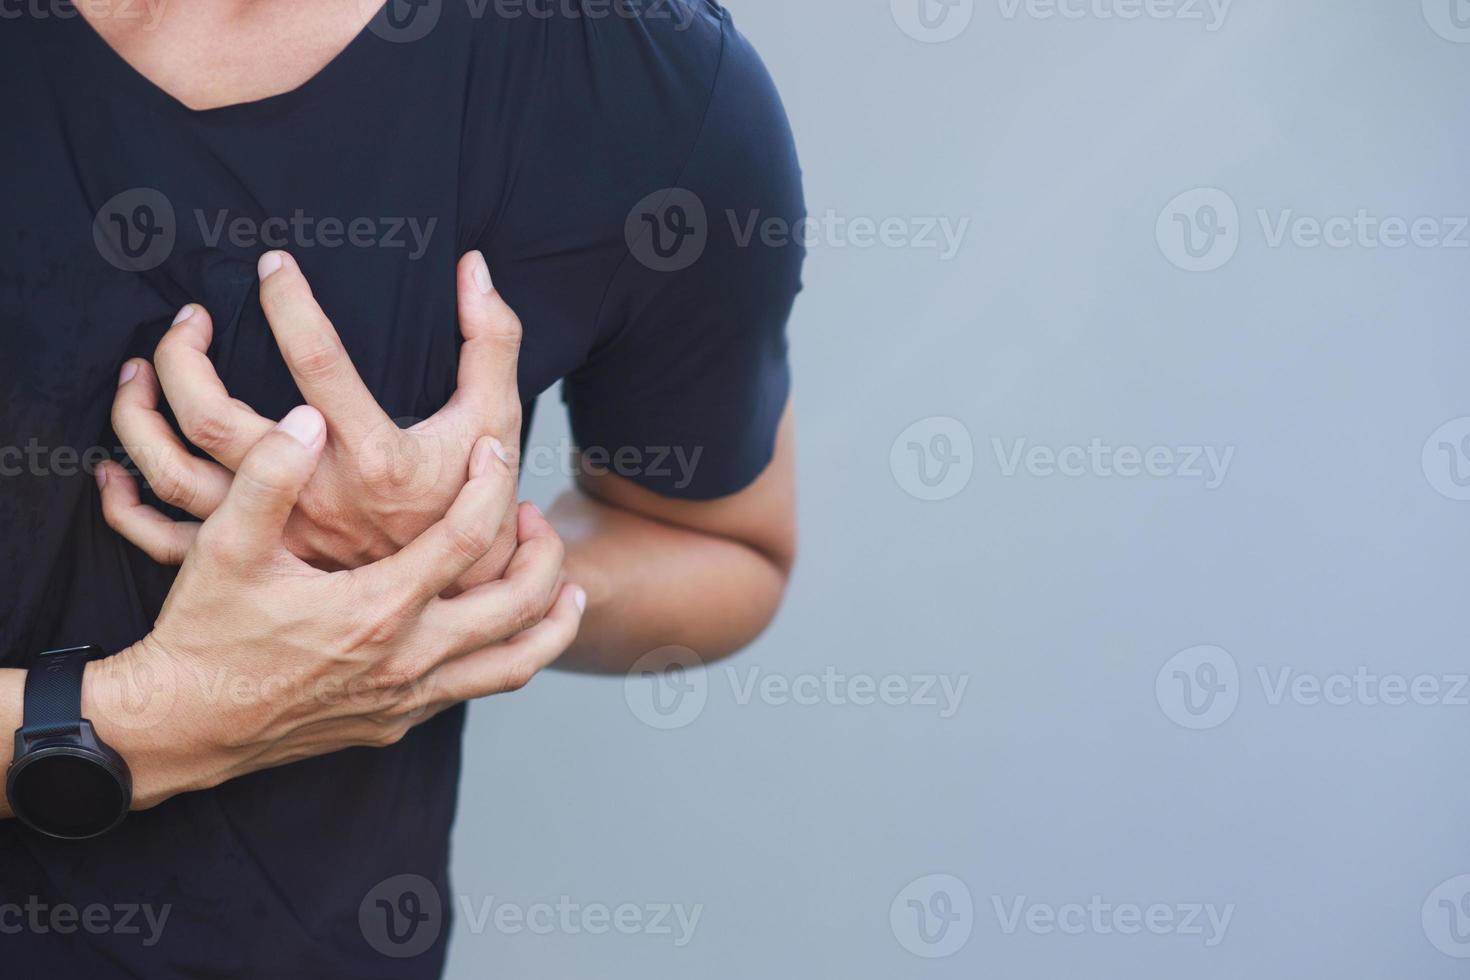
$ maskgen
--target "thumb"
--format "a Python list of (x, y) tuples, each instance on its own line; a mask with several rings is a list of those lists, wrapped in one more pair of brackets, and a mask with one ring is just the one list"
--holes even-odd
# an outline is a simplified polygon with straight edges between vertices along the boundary
[(484, 256), (477, 250), (462, 256), (457, 271), (458, 316), (464, 341), (460, 353), (456, 401), (489, 423), (489, 432), (507, 440), (518, 440), (520, 402), (517, 384), (517, 371), (522, 332), (521, 321), (493, 285)]
[(200, 530), (201, 538), (210, 540), (238, 562), (276, 555), (284, 546), (284, 529), (301, 493), (318, 466), (325, 439), (325, 424), (321, 413), (307, 405), (293, 409), (246, 454), (223, 503)]

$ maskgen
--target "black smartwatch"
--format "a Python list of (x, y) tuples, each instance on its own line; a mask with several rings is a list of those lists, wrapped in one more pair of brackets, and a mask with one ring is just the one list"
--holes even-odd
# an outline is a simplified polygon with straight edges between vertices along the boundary
[(22, 727), (15, 731), (15, 747), (6, 782), (7, 799), (15, 816), (30, 828), (53, 838), (77, 840), (100, 836), (118, 825), (131, 808), (132, 778), (125, 760), (99, 738), (91, 723), (81, 717), (81, 686), (86, 663), (106, 656), (98, 646), (83, 646), (43, 652), (28, 671), (25, 683)]

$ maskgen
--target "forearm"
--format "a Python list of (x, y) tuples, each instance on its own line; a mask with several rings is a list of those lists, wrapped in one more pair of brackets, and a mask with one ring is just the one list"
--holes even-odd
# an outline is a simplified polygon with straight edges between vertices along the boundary
[(576, 643), (554, 666), (565, 670), (624, 673), (643, 655), (666, 645), (690, 647), (706, 663), (737, 651), (753, 640), (775, 616), (789, 572), (784, 562), (737, 541), (655, 520), (600, 502), (575, 489), (560, 496), (548, 514), (567, 545), (566, 575), (587, 589), (588, 605)]

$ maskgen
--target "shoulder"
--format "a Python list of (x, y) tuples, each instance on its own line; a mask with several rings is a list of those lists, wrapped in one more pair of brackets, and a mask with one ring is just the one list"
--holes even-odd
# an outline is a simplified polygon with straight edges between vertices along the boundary
[(483, 0), (485, 13), (472, 24), (474, 52), (468, 81), (467, 156), (475, 173), (485, 174), (484, 161), (509, 159), (507, 178), (485, 209), (502, 235), (522, 241), (553, 242), (557, 251), (610, 243), (621, 247), (630, 212), (650, 195), (679, 186), (696, 193), (713, 213), (761, 211), (800, 216), (800, 177), (787, 119), (774, 86), (754, 47), (739, 33), (729, 12), (711, 0)]
[(749, 96), (754, 111), (773, 106), (774, 91), (752, 46), (737, 32), (729, 12), (712, 0), (478, 0), (455, 6), (457, 17), (471, 17), (473, 101), (495, 104), (499, 115), (506, 99), (524, 103), (527, 134), (548, 145), (547, 152), (599, 154), (598, 164), (607, 168), (633, 167), (642, 173), (658, 172), (668, 183), (678, 174), (667, 171), (682, 165), (707, 125), (723, 125), (721, 118), (710, 118), (711, 105), (723, 94)]

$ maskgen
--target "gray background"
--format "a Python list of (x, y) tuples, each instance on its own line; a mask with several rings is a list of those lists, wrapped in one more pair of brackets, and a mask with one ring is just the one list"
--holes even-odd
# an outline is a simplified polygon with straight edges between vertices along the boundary
[[(1470, 504), (1453, 498), (1449, 451), (1425, 443), (1441, 424), (1470, 415), (1467, 248), (1270, 245), (1257, 213), (1447, 219), (1470, 212), (1465, 171), (1470, 45), (1446, 38), (1450, 0), (1236, 0), (1220, 25), (1160, 16), (1048, 18), (983, 0), (958, 38), (927, 44), (901, 31), (887, 0), (731, 0), (737, 24), (762, 52), (793, 117), (813, 216), (972, 219), (960, 253), (947, 261), (933, 248), (813, 245), (792, 329), (800, 450), (802, 557), (778, 623), (731, 666), (742, 684), (751, 674), (965, 679), (959, 711), (944, 718), (939, 705), (742, 702), (722, 663), (700, 677), (708, 703), (686, 727), (661, 731), (641, 722), (620, 681), (545, 674), (524, 692), (473, 706), (454, 856), (455, 903), (702, 904), (693, 940), (677, 948), (671, 935), (473, 928), (458, 907), (449, 977), (1196, 978), (1456, 978), (1469, 969), (1449, 918), (1470, 865), (1467, 691), (1453, 690), (1466, 669), (1465, 543)], [(1197, 476), (1007, 473), (992, 441), (1063, 448), (1097, 439), (1112, 446), (1234, 449), (1223, 484), (1208, 490)], [(1080, 902), (1234, 906), (1221, 942), (1202, 934), (1006, 929), (995, 909)], [(1222, 190), (1238, 208), (1238, 251), (1215, 271), (1184, 272), (1155, 228), (1174, 196), (1199, 187)], [(928, 959), (901, 890), (935, 873), (963, 881), (974, 913), (946, 934), (952, 955)], [(1219, 645), (1237, 669), (1206, 729), (1185, 728), (1171, 658), (1201, 644)], [(1284, 672), (1326, 680), (1361, 669), (1439, 685), (1427, 704), (1376, 704), (1372, 684), (1331, 705), (1272, 689)], [(962, 426), (946, 500), (921, 500), (907, 443), (954, 431)], [(545, 399), (533, 444), (555, 444), (566, 432), (555, 398)], [(547, 502), (565, 481), (531, 476), (527, 495)]]

